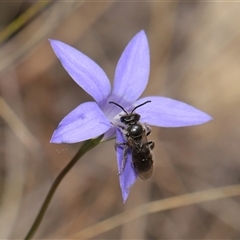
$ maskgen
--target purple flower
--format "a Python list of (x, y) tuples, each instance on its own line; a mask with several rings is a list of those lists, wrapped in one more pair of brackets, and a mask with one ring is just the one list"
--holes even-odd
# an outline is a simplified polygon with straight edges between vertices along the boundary
[[(119, 124), (119, 115), (123, 114), (122, 110), (113, 104), (109, 104), (109, 101), (116, 102), (128, 111), (134, 107), (150, 99), (151, 102), (138, 108), (136, 112), (141, 115), (140, 121), (147, 124), (162, 127), (179, 127), (197, 125), (210, 121), (212, 118), (205, 113), (185, 103), (164, 97), (155, 96), (151, 96), (138, 99), (145, 89), (148, 82), (150, 65), (149, 50), (148, 42), (144, 31), (140, 31), (128, 44), (121, 56), (116, 68), (113, 88), (111, 89), (110, 83), (105, 73), (99, 65), (82, 53), (70, 46), (57, 40), (50, 40), (51, 46), (65, 69), (77, 84), (96, 100), (81, 104), (73, 110), (62, 120), (57, 128), (54, 132), (51, 141), (53, 143), (74, 143), (97, 137), (104, 134), (103, 140), (107, 140), (115, 137), (117, 142), (126, 142), (120, 129), (112, 124)], [(126, 165), (123, 171), (119, 176), (123, 200), (125, 202), (129, 194), (130, 189), (136, 180), (137, 175), (132, 165), (131, 158), (131, 153), (129, 150)], [(117, 146), (117, 154), (118, 172), (121, 169), (123, 157), (123, 148)]]

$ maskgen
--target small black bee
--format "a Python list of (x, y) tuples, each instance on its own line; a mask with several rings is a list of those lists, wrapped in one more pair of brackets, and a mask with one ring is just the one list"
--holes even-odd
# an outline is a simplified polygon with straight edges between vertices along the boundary
[(116, 143), (115, 148), (118, 146), (122, 146), (124, 147), (122, 167), (119, 173), (120, 175), (124, 169), (126, 162), (128, 149), (131, 148), (132, 158), (132, 162), (135, 170), (140, 178), (144, 180), (150, 178), (152, 174), (153, 164), (153, 157), (151, 151), (154, 147), (154, 141), (147, 141), (147, 137), (151, 132), (150, 127), (146, 124), (141, 124), (139, 121), (141, 116), (133, 112), (138, 108), (152, 101), (147, 101), (137, 106), (129, 113), (120, 105), (114, 102), (109, 102), (110, 104), (114, 104), (123, 110), (126, 114), (120, 117), (120, 121), (125, 125), (123, 126), (118, 125), (121, 129), (127, 141), (123, 143)]

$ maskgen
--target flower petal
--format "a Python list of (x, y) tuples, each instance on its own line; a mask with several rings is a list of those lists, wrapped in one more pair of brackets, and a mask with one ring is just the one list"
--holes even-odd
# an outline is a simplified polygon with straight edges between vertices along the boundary
[[(129, 148), (128, 150), (127, 159), (126, 164), (123, 171), (119, 176), (120, 186), (122, 193), (123, 203), (125, 203), (127, 199), (130, 192), (130, 189), (135, 182), (137, 178), (137, 174), (134, 169), (132, 165), (132, 156)], [(117, 149), (117, 155), (118, 171), (120, 172), (122, 167), (123, 157), (123, 151), (124, 147), (120, 146), (118, 146)], [(124, 143), (125, 141), (125, 139), (124, 139), (120, 129), (117, 129), (116, 134), (116, 142), (119, 143)]]
[(110, 94), (111, 88), (108, 78), (105, 73), (101, 68), (101, 67), (88, 57), (79, 51), (72, 47), (62, 42), (55, 40), (50, 40), (51, 45), (56, 55), (59, 59), (65, 69), (68, 73), (78, 85), (84, 89), (88, 94), (92, 96), (97, 103), (102, 104), (103, 101), (107, 99), (108, 95)]
[(74, 143), (83, 141), (89, 139), (94, 138), (104, 133), (113, 126), (111, 124), (109, 121), (101, 110), (95, 102), (87, 102), (80, 105), (72, 111), (59, 123), (58, 128), (54, 132), (52, 138), (50, 142), (55, 143)]
[(146, 101), (151, 100), (151, 103), (147, 103), (147, 104), (140, 107), (135, 111), (141, 115), (140, 122), (145, 122), (151, 125), (162, 127), (180, 127), (196, 125), (202, 124), (212, 120), (212, 117), (202, 111), (197, 109), (192, 106), (182, 102), (168, 98), (162, 97), (150, 96), (143, 98), (139, 99), (134, 105), (136, 106)]
[(110, 128), (107, 132), (106, 131), (101, 141), (102, 142), (110, 140), (114, 138), (115, 138), (116, 134), (116, 127), (114, 127)]
[(147, 38), (144, 31), (142, 30), (130, 41), (121, 56), (117, 65), (115, 75), (113, 91), (112, 95), (114, 96), (115, 100), (121, 105), (123, 97), (127, 102), (131, 103), (136, 101), (145, 89), (148, 82), (150, 65), (149, 54), (149, 48)]

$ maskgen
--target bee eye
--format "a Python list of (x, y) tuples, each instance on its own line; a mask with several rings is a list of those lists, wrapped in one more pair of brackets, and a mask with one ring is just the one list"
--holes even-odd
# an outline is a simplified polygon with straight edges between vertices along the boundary
[(120, 116), (120, 121), (123, 122), (125, 122), (125, 117), (123, 115), (121, 118)]

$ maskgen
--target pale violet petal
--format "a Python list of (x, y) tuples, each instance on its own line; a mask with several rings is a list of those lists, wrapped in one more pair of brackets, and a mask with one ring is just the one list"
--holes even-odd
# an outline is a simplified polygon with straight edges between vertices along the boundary
[(50, 40), (51, 45), (56, 55), (59, 59), (65, 69), (68, 73), (79, 86), (83, 88), (83, 90), (93, 97), (95, 101), (99, 103), (100, 105), (106, 100), (110, 93), (111, 89), (110, 83), (105, 73), (98, 64), (82, 53), (74, 48), (62, 42), (55, 40)]
[(101, 141), (102, 142), (107, 141), (111, 139), (115, 138), (116, 134), (116, 127), (114, 127), (110, 128), (107, 132), (106, 131)]
[(115, 73), (114, 83), (112, 96), (120, 105), (124, 101), (130, 103), (135, 102), (139, 97), (145, 89), (148, 82), (150, 66), (149, 48), (147, 38), (145, 32), (142, 30), (129, 42), (121, 56), (117, 65)]
[(212, 117), (200, 110), (194, 107), (183, 102), (168, 98), (164, 97), (150, 96), (148, 97), (142, 98), (135, 102), (134, 106), (136, 106), (151, 99), (151, 102), (144, 105), (136, 109), (136, 113), (137, 111), (141, 116), (140, 122), (145, 122), (151, 125), (162, 127), (180, 127), (196, 125), (202, 124), (212, 120)]
[[(135, 182), (137, 178), (137, 174), (134, 169), (132, 163), (132, 158), (131, 153), (129, 148), (128, 151), (126, 164), (123, 171), (119, 176), (120, 186), (122, 193), (123, 203), (125, 203), (128, 197), (131, 188)], [(120, 172), (122, 167), (123, 157), (123, 147), (119, 146), (117, 148), (117, 157), (118, 171)], [(117, 143), (121, 143), (125, 142), (125, 141), (121, 132), (120, 129), (117, 129), (116, 134), (116, 141)]]
[(96, 102), (87, 102), (80, 105), (72, 111), (65, 117), (62, 120), (59, 124), (57, 128), (54, 132), (50, 142), (55, 143), (74, 143), (79, 142), (99, 136), (105, 132), (113, 126), (111, 124), (99, 107)]

